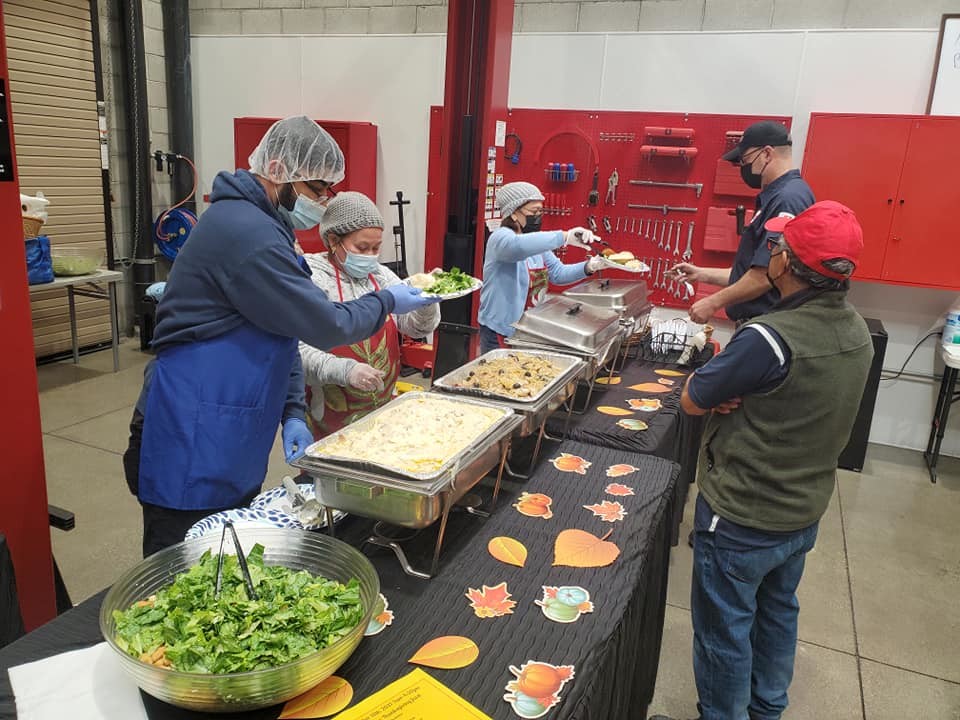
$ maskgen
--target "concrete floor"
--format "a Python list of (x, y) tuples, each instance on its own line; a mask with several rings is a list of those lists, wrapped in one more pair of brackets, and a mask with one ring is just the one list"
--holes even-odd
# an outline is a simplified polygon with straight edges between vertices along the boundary
[[(942, 459), (939, 484), (930, 484), (919, 453), (872, 445), (863, 474), (840, 471), (838, 489), (823, 520), (816, 549), (809, 555), (801, 588), (800, 640), (787, 720), (823, 719), (900, 720), (960, 720), (960, 530), (960, 460)], [(54, 552), (75, 603), (110, 584), (121, 572), (140, 560), (140, 508), (124, 484), (120, 457), (126, 445), (128, 422), (140, 389), (145, 357), (133, 340), (121, 345), (121, 371), (113, 374), (109, 350), (82, 357), (79, 367), (65, 361), (38, 369), (49, 501), (76, 512), (77, 528), (69, 533), (52, 530)], [(672, 552), (668, 601), (657, 691), (651, 710), (682, 718), (695, 718), (696, 692), (692, 674), (689, 593), (692, 552), (684, 542)], [(275, 443), (265, 486), (276, 486), (288, 469)], [(689, 532), (693, 504), (688, 504), (682, 538)]]

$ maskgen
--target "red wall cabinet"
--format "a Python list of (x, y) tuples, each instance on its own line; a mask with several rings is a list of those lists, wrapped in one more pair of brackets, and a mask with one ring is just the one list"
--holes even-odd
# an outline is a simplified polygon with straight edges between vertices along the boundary
[[(346, 175), (344, 180), (334, 188), (338, 191), (352, 190), (363, 193), (376, 202), (377, 177), (377, 126), (366, 122), (333, 121), (317, 120), (320, 125), (333, 137), (343, 151), (346, 162)], [(269, 128), (278, 118), (243, 117), (234, 119), (235, 168), (248, 168), (248, 158)], [(305, 252), (318, 252), (324, 249), (316, 231), (297, 231), (298, 238)]]
[(854, 279), (950, 289), (960, 289), (960, 272), (956, 270), (960, 255), (960, 247), (944, 239), (951, 236), (950, 213), (960, 201), (960, 117), (816, 114), (811, 116), (802, 172), (819, 200), (834, 199), (851, 207), (857, 214), (864, 231), (864, 251)]

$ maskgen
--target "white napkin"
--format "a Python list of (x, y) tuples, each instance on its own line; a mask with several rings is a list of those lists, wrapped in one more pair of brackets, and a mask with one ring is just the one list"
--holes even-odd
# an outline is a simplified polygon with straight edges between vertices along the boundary
[(147, 720), (138, 687), (123, 670), (118, 659), (105, 642), (91, 647), (56, 655), (45, 659), (9, 668), (8, 672), (15, 697), (18, 720), (62, 720), (65, 716), (75, 720)]

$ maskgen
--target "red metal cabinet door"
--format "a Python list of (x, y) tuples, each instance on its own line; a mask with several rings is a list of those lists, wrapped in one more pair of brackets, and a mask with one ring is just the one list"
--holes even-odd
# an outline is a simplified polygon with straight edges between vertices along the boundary
[(864, 233), (864, 250), (853, 277), (863, 280), (881, 280), (901, 170), (913, 121), (903, 117), (823, 116), (813, 115), (809, 129), (802, 174), (814, 191), (817, 200), (835, 200), (848, 206), (856, 212)]
[(954, 238), (952, 215), (960, 205), (960, 124), (959, 118), (934, 117), (910, 120), (911, 132), (899, 189), (883, 272), (883, 280), (951, 288), (960, 288), (960, 272), (958, 268), (960, 253)]

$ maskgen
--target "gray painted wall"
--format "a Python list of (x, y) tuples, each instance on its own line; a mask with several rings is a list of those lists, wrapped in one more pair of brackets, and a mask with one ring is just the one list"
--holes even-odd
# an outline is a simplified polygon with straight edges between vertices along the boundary
[[(960, 0), (770, 0), (620, 0), (601, 2), (570, 0), (516, 0), (515, 32), (593, 32), (661, 30), (751, 30), (829, 28), (938, 28), (942, 13), (960, 12)], [(197, 34), (376, 34), (443, 33), (446, 27), (446, 0), (190, 0), (192, 33)]]

